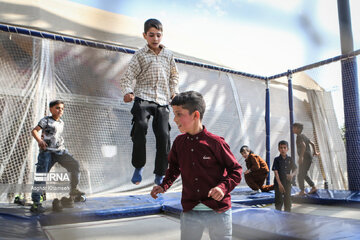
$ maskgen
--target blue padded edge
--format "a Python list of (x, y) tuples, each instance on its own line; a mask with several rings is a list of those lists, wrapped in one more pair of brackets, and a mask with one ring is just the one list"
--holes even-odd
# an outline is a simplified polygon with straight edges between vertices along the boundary
[[(321, 204), (326, 205), (330, 204), (345, 205), (360, 205), (360, 191), (352, 191), (338, 190), (334, 190), (318, 189), (317, 193), (307, 195), (302, 197), (298, 196), (293, 196), (293, 202), (304, 203)], [(310, 189), (305, 190), (308, 192)]]
[(52, 225), (82, 222), (94, 221), (139, 216), (160, 213), (162, 209), (160, 201), (156, 201), (151, 198), (150, 195), (135, 195), (133, 196), (107, 197), (89, 198), (83, 203), (76, 203), (74, 208), (66, 209), (62, 212), (56, 213), (52, 212), (40, 216), (39, 220), (42, 226)]
[(257, 193), (252, 195), (250, 194), (254, 191), (249, 188), (235, 188), (231, 193), (232, 204), (233, 203), (237, 203), (246, 205), (267, 204), (274, 203), (274, 191)]
[[(246, 187), (247, 188), (235, 188), (231, 193), (232, 203), (236, 203), (244, 205), (250, 205), (267, 204), (274, 203), (274, 191), (258, 193), (252, 195), (249, 193), (254, 192), (250, 188)], [(169, 213), (178, 215), (182, 212), (181, 199), (181, 193), (168, 193), (160, 195), (159, 200), (163, 202), (162, 205), (162, 209), (165, 213)], [(292, 194), (296, 193), (297, 191), (295, 188), (292, 192)]]
[(162, 194), (159, 196), (159, 200), (162, 201), (162, 210), (163, 212), (177, 215), (180, 215), (183, 209), (182, 210), (181, 199), (181, 193), (165, 193), (167, 194)]
[(21, 214), (7, 213), (9, 210), (1, 208), (0, 211), (0, 221), (1, 225), (0, 230), (0, 239), (18, 239), (41, 240), (46, 240), (48, 239), (42, 229), (38, 221), (37, 217), (31, 216), (22, 216)]
[[(121, 218), (155, 214), (163, 212), (170, 214), (180, 215), (182, 210), (181, 201), (181, 193), (178, 192), (174, 193), (159, 194), (158, 199), (154, 200), (149, 194), (143, 195), (138, 195), (107, 197), (88, 198), (86, 202), (82, 203), (76, 203), (74, 208), (65, 210), (59, 213), (55, 213), (50, 210), (44, 214), (38, 215), (32, 215), (29, 210), (29, 207), (7, 204), (0, 204), (0, 233), (1, 239), (23, 239), (32, 236), (30, 239), (47, 239), (45, 235), (42, 231), (39, 222), (43, 226)], [(261, 239), (262, 233), (265, 239), (276, 238), (297, 239), (301, 238), (318, 239), (342, 238), (347, 237), (360, 239), (360, 221), (356, 220), (348, 220), (336, 218), (315, 216), (303, 214), (287, 213), (265, 208), (250, 208), (245, 205), (250, 205), (265, 204), (274, 202), (274, 192), (249, 195), (253, 191), (249, 188), (235, 188), (232, 194), (234, 236), (243, 236), (244, 232), (255, 232), (253, 228), (256, 227), (257, 239)], [(318, 190), (317, 194), (308, 195), (304, 197), (293, 196), (293, 200), (307, 201), (311, 203), (322, 204), (330, 204), (334, 203), (339, 204), (360, 203), (360, 192), (329, 190)], [(47, 201), (45, 206), (51, 209), (51, 201)], [(300, 225), (304, 227), (300, 229), (308, 233), (302, 233), (297, 231)], [(292, 188), (292, 194), (298, 192), (298, 188)], [(277, 221), (279, 226), (273, 226)], [(335, 228), (341, 226), (341, 231)]]
[[(268, 192), (263, 192), (257, 193), (252, 195), (253, 190), (247, 187), (243, 188), (235, 188), (231, 193), (232, 204), (233, 203), (237, 203), (245, 205), (270, 204), (275, 202), (275, 193), (273, 190)], [(297, 187), (292, 187), (291, 191), (291, 195), (293, 196), (300, 191)]]
[(246, 239), (328, 239), (360, 239), (360, 220), (356, 220), (323, 216), (283, 212), (268, 208), (246, 208), (233, 203), (233, 236), (240, 237)]

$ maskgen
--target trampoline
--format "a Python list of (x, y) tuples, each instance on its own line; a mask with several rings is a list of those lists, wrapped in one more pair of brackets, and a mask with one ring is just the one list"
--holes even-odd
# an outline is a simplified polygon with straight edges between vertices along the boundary
[[(182, 210), (180, 202), (181, 192), (164, 193), (156, 200), (152, 199), (149, 194), (139, 195), (101, 197), (90, 197), (85, 203), (77, 203), (73, 209), (66, 209), (62, 212), (56, 213), (50, 210), (40, 215), (34, 215), (29, 211), (29, 207), (12, 204), (1, 204), (0, 217), (1, 227), (0, 232), (2, 239), (49, 239), (53, 240), (70, 239), (180, 239), (180, 224), (179, 215)], [(317, 202), (311, 206), (327, 206), (328, 210), (322, 209), (322, 216), (312, 214), (309, 208), (303, 207), (303, 211), (297, 204), (296, 212), (283, 212), (273, 209), (274, 192), (251, 194), (250, 188), (236, 188), (233, 192), (233, 239), (360, 239), (360, 218), (355, 217), (360, 212), (359, 203), (359, 192), (321, 190), (316, 194), (305, 197), (292, 196), (294, 202), (307, 204), (312, 201)], [(332, 207), (335, 201), (338, 212), (339, 205), (347, 208), (347, 218), (343, 217), (340, 213), (334, 217), (325, 216)], [(44, 203), (46, 207), (51, 208), (51, 201)], [(205, 231), (202, 239), (210, 239)], [(323, 196), (327, 193), (328, 199)], [(293, 192), (298, 191), (294, 187)], [(333, 196), (332, 201), (328, 200)]]

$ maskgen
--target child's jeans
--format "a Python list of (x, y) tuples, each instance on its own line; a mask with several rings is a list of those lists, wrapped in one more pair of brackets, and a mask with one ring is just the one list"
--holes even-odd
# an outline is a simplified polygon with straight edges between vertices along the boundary
[[(38, 156), (38, 161), (36, 169), (36, 173), (48, 173), (51, 169), (53, 165), (57, 162), (63, 167), (70, 173), (70, 185), (72, 190), (78, 185), (80, 176), (80, 167), (79, 162), (70, 155), (67, 150), (63, 151), (56, 152), (46, 151), (41, 151)], [(43, 181), (34, 181), (34, 189), (32, 192), (32, 198), (33, 202), (40, 203), (40, 197), (43, 192), (42, 187), (43, 189), (47, 183)], [(39, 189), (37, 188), (41, 188), (41, 190)]]
[(214, 211), (196, 211), (192, 210), (184, 213), (183, 211), (181, 214), (181, 240), (201, 240), (203, 232), (206, 227), (209, 231), (209, 235), (211, 240), (232, 240), (232, 212), (230, 208), (228, 211), (222, 213), (218, 213)]

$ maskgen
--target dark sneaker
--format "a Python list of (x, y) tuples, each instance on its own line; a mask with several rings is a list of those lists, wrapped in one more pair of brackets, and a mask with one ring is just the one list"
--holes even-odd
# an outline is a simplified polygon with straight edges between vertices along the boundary
[(71, 195), (69, 196), (73, 196), (86, 195), (84, 194), (86, 193), (82, 192), (76, 188), (75, 188), (71, 190), (69, 194)]
[(55, 198), (52, 203), (52, 207), (53, 211), (57, 212), (61, 212), (63, 209), (63, 207), (60, 200), (57, 198)]
[(46, 201), (46, 193), (45, 190), (41, 196), (41, 198), (40, 203), (42, 201)]
[(30, 209), (31, 212), (36, 213), (44, 213), (46, 210), (42, 205), (41, 203), (33, 203), (33, 204)]
[(74, 202), (72, 198), (71, 197), (67, 198), (68, 197), (62, 197), (60, 201), (61, 201), (61, 204), (63, 208), (73, 208), (74, 206)]
[(76, 189), (72, 189), (70, 192), (70, 197), (76, 202), (84, 202), (86, 201), (86, 197), (84, 192), (82, 192), (79, 190), (75, 188)]
[(23, 197), (19, 195), (15, 197), (14, 202), (15, 204), (19, 204), (20, 205), (25, 206), (26, 201), (25, 201), (24, 197)]

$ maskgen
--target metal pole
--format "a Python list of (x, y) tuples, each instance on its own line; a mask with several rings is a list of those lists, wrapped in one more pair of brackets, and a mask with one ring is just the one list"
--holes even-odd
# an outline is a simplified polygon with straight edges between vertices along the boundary
[[(266, 79), (266, 94), (265, 99), (266, 101), (265, 106), (266, 104), (265, 114), (266, 132), (266, 162), (270, 170), (270, 101), (269, 86), (269, 81), (270, 80)], [(266, 184), (269, 185), (270, 183), (270, 172), (272, 171), (269, 171), (268, 178), (267, 176)]]
[[(288, 70), (288, 96), (289, 110), (290, 128), (290, 144), (291, 152), (291, 156), (295, 161), (295, 140), (292, 126), (294, 122), (293, 103), (293, 93), (292, 78), (292, 74), (291, 70)], [(295, 184), (295, 176), (292, 183), (294, 186)]]
[[(349, 190), (354, 191), (360, 191), (360, 106), (359, 108), (360, 101), (356, 58), (350, 58), (342, 61), (341, 60), (342, 80), (344, 107), (345, 129), (348, 174)], [(349, 0), (337, 0), (338, 10), (338, 14), (340, 31), (341, 49), (343, 55), (353, 51), (353, 42), (351, 22)]]

